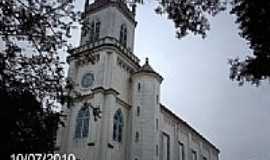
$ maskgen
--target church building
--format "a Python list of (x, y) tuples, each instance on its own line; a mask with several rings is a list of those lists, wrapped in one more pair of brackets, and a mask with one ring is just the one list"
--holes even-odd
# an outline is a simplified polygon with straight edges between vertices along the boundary
[[(160, 102), (160, 86), (163, 80), (162, 76), (152, 68), (147, 58), (142, 66), (139, 59), (134, 53), (134, 42), (135, 30), (137, 23), (135, 19), (136, 10), (135, 5), (129, 7), (124, 0), (96, 0), (89, 5), (89, 0), (86, 0), (84, 11), (82, 15), (83, 22), (80, 42), (80, 46), (71, 50), (68, 59), (69, 67), (68, 78), (73, 82), (74, 87), (71, 93), (75, 98), (70, 107), (64, 109), (65, 116), (65, 127), (59, 129), (57, 143), (60, 153), (72, 153), (80, 160), (219, 160), (219, 150), (197, 131), (175, 114), (168, 108)], [(95, 116), (100, 112), (100, 116)]]

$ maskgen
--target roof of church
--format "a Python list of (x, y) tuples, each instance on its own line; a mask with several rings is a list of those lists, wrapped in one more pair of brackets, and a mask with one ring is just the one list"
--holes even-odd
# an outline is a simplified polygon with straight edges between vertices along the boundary
[(209, 144), (215, 149), (216, 149), (219, 154), (220, 150), (212, 143), (203, 136), (193, 128), (185, 121), (183, 120), (172, 111), (167, 107), (165, 105), (161, 104), (160, 105), (161, 109), (162, 109), (174, 117), (185, 125), (190, 129), (201, 138)]

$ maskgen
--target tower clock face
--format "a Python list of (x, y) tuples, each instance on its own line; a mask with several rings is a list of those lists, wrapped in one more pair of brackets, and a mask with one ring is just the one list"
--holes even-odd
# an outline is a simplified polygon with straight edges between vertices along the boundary
[(94, 75), (91, 73), (87, 73), (83, 75), (81, 80), (81, 84), (82, 88), (88, 88), (92, 86), (94, 81)]

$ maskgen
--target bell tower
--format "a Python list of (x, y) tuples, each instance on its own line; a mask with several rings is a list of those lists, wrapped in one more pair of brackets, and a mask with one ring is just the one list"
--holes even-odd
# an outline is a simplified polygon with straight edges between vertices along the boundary
[[(129, 8), (125, 0), (96, 0), (92, 3), (89, 4), (89, 0), (85, 0), (84, 11), (82, 14), (82, 22), (80, 43), (79, 47), (70, 50), (70, 54), (67, 60), (69, 64), (69, 70), (68, 77), (75, 83), (75, 87), (81, 91), (79, 92), (90, 92), (89, 88), (92, 89), (97, 87), (110, 88), (117, 88), (114, 84), (115, 75), (116, 70), (112, 70), (113, 64), (125, 62), (125, 68), (128, 72), (130, 74), (139, 68), (139, 59), (133, 54), (135, 30), (137, 22), (135, 20), (135, 6)], [(90, 70), (89, 76), (83, 80), (83, 77), (86, 71), (84, 70)], [(87, 88), (87, 84), (92, 87)], [(91, 83), (87, 80), (94, 81)]]
[(135, 10), (133, 6), (130, 10), (125, 0), (95, 0), (93, 4), (89, 4), (89, 0), (86, 0), (85, 6), (85, 10), (82, 16), (83, 22), (81, 36), (81, 41), (80, 45), (84, 45), (98, 40), (99, 39), (108, 38), (108, 37), (118, 41), (129, 51), (133, 52), (134, 44), (134, 34), (136, 25), (135, 16)]

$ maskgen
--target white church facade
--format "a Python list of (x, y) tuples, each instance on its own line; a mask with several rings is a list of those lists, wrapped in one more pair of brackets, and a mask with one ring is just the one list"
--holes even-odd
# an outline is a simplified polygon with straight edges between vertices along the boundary
[[(65, 122), (65, 127), (60, 129), (57, 141), (60, 153), (74, 153), (76, 157), (81, 160), (219, 160), (219, 150), (211, 143), (184, 121), (176, 115), (160, 102), (160, 86), (163, 80), (162, 76), (157, 73), (150, 65), (147, 58), (143, 66), (139, 65), (139, 60), (133, 52), (134, 40), (134, 35), (137, 22), (135, 20), (135, 8), (129, 8), (123, 0), (96, 0), (91, 4), (86, 0), (85, 10), (82, 16), (84, 21), (81, 34), (80, 46), (71, 50), (68, 60), (70, 66), (68, 76), (75, 84), (72, 94), (76, 97), (72, 106), (64, 111), (66, 115)], [(92, 111), (96, 108), (100, 109), (101, 113), (101, 117), (95, 118)]]

